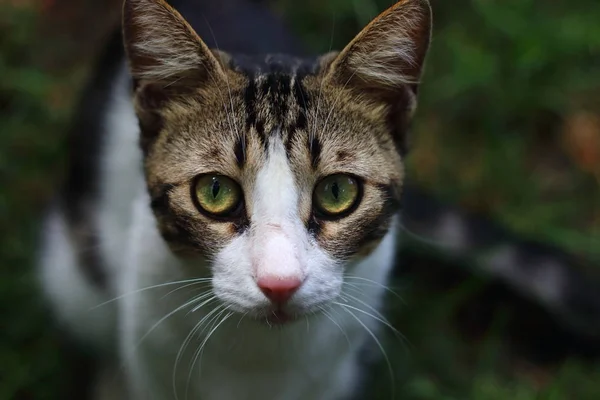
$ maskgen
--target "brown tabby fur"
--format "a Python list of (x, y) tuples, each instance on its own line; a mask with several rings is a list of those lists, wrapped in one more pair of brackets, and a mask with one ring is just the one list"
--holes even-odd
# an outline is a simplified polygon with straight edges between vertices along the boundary
[[(407, 125), (415, 108), (416, 87), (429, 41), (431, 14), (426, 0), (404, 0), (395, 5), (368, 26), (340, 53), (331, 53), (311, 61), (271, 56), (258, 61), (238, 60), (236, 56), (209, 50), (180, 15), (163, 1), (130, 1), (124, 10), (125, 42), (135, 87), (135, 106), (140, 122), (148, 188), (161, 232), (176, 252), (209, 255), (252, 226), (254, 181), (276, 141), (284, 144), (300, 195), (299, 208), (302, 219), (324, 249), (336, 257), (347, 258), (368, 253), (385, 234), (396, 212), (404, 176), (402, 155)], [(191, 189), (196, 176), (210, 172), (226, 175), (240, 183), (245, 194), (244, 217), (217, 221), (200, 213), (193, 202)], [(313, 213), (312, 191), (319, 179), (334, 173), (353, 174), (363, 182), (360, 205), (346, 217), (335, 220), (320, 219)], [(408, 38), (418, 46), (407, 46)], [(394, 54), (394, 45), (403, 46)], [(375, 49), (386, 44), (391, 48)]]

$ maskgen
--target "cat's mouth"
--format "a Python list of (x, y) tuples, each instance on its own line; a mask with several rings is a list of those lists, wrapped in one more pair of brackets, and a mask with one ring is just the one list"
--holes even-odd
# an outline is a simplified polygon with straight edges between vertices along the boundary
[(254, 320), (269, 327), (279, 327), (288, 326), (306, 317), (307, 313), (303, 310), (295, 307), (277, 306), (273, 307), (264, 308), (254, 314)]
[(287, 326), (304, 319), (309, 319), (320, 314), (318, 309), (310, 308), (298, 309), (300, 308), (277, 307), (279, 308), (273, 308), (260, 315), (257, 315), (257, 320), (271, 327), (276, 326)]
[(270, 325), (283, 325), (291, 322), (297, 319), (297, 318), (288, 312), (283, 310), (279, 309), (274, 311), (269, 315), (265, 316), (265, 322)]

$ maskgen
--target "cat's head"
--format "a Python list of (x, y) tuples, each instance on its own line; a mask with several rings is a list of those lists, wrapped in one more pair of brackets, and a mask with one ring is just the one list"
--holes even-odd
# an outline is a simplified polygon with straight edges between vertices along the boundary
[(263, 57), (260, 61), (233, 56), (207, 47), (185, 20), (162, 0), (126, 0), (124, 8), (124, 39), (135, 91), (134, 102), (140, 125), (147, 183), (159, 229), (174, 253), (183, 257), (208, 259), (215, 295), (234, 310), (261, 317), (278, 310), (289, 315), (310, 312), (340, 296), (344, 274), (352, 263), (369, 255), (387, 233), (396, 214), (403, 181), (403, 157), (406, 128), (416, 106), (416, 91), (430, 38), (431, 11), (427, 0), (403, 0), (383, 13), (359, 33), (340, 53), (330, 53), (310, 62), (281, 56)]

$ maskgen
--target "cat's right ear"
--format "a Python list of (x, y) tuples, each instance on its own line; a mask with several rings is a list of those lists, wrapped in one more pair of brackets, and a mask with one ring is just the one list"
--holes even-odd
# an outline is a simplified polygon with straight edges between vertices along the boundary
[(428, 0), (400, 0), (377, 17), (360, 32), (337, 56), (330, 55), (322, 61), (329, 64), (325, 77), (326, 81), (338, 86), (354, 90), (362, 96), (370, 96), (375, 100), (395, 101), (407, 88), (415, 92), (419, 82), (430, 41), (432, 12)]
[(224, 75), (223, 67), (214, 55), (180, 14), (163, 0), (125, 0), (123, 8), (123, 36), (128, 61), (135, 89), (149, 87), (153, 93), (168, 97), (169, 94), (178, 94), (184, 91), (196, 88), (209, 82), (217, 83)]

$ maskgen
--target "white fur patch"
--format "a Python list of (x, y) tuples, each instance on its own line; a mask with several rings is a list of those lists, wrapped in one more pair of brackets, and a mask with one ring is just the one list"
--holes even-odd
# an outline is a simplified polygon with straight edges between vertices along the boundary
[(129, 84), (130, 77), (124, 64), (114, 83), (112, 101), (107, 109), (107, 116), (104, 126), (104, 135), (100, 176), (99, 196), (101, 197), (99, 211), (96, 215), (96, 223), (100, 231), (100, 241), (103, 255), (106, 259), (106, 266), (111, 269), (111, 274), (117, 274), (127, 247), (127, 231), (132, 222), (131, 207), (131, 201), (137, 194), (144, 181), (142, 157), (139, 145), (139, 130), (138, 121), (130, 99)]
[(299, 219), (297, 211), (298, 205), (298, 193), (292, 172), (288, 163), (283, 145), (280, 140), (273, 140), (270, 148), (268, 161), (257, 175), (255, 192), (252, 197), (253, 201), (252, 230), (251, 246), (253, 269), (257, 279), (267, 276), (283, 279), (295, 278), (303, 282), (306, 272), (306, 251), (308, 247), (308, 237)]
[(44, 239), (40, 256), (40, 274), (41, 284), (47, 298), (51, 303), (61, 323), (65, 325), (77, 338), (83, 342), (105, 351), (111, 348), (115, 334), (115, 309), (113, 304), (91, 311), (96, 306), (106, 300), (105, 294), (92, 287), (82, 272), (76, 254), (78, 250), (71, 241), (64, 216), (57, 211), (53, 211), (47, 218), (44, 231)]

